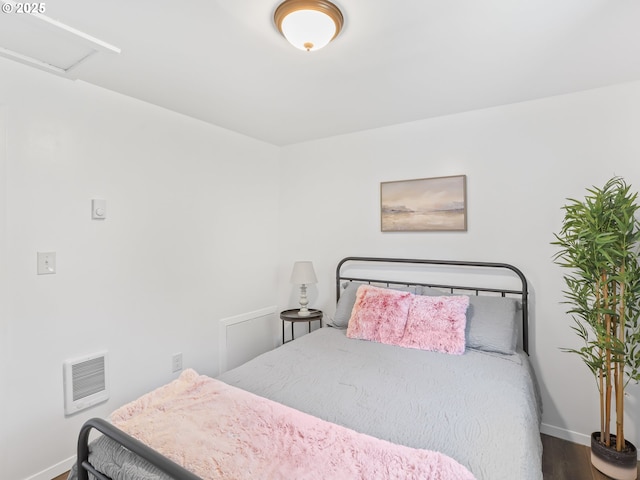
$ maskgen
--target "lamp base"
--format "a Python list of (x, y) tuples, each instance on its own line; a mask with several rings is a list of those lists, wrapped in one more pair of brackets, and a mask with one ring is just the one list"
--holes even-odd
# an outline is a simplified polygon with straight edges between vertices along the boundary
[(306, 295), (307, 291), (307, 287), (306, 284), (301, 284), (300, 289), (300, 295), (299, 302), (300, 308), (298, 314), (298, 316), (302, 317), (306, 317), (310, 315), (310, 311), (306, 308), (309, 302)]

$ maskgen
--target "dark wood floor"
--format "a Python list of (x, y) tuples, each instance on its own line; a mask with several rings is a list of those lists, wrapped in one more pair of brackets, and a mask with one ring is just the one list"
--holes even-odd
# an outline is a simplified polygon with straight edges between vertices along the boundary
[[(543, 474), (544, 480), (609, 480), (609, 478), (601, 473), (591, 466), (590, 453), (590, 448), (546, 435), (542, 435), (543, 451)], [(640, 475), (640, 465), (638, 471)]]
[[(542, 435), (543, 451), (543, 476), (544, 480), (609, 480), (609, 478), (596, 470), (591, 466), (590, 455), (590, 449), (586, 446), (575, 444), (570, 442), (546, 435)], [(53, 479), (51, 480), (66, 480), (68, 472)], [(639, 477), (640, 479), (640, 465), (638, 466)]]

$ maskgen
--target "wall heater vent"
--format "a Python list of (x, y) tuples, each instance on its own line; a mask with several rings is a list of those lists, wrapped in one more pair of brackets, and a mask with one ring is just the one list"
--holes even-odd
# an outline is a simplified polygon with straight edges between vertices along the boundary
[(98, 403), (105, 401), (109, 398), (107, 352), (101, 352), (89, 356), (68, 360), (64, 362), (64, 381), (65, 403), (65, 414), (70, 415), (90, 407)]

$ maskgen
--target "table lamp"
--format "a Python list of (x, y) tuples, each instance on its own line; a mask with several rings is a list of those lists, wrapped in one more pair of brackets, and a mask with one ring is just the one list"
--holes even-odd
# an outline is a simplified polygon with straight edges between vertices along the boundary
[(309, 303), (306, 295), (307, 285), (317, 283), (317, 279), (314, 270), (313, 266), (311, 261), (295, 261), (290, 281), (290, 283), (300, 285), (300, 296), (299, 301), (300, 307), (298, 315), (301, 316), (309, 316), (310, 312), (307, 308), (308, 303)]

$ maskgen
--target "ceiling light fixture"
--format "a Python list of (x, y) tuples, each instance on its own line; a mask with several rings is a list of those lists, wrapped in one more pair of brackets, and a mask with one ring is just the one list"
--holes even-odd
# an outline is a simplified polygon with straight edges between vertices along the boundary
[(324, 47), (339, 34), (343, 26), (344, 20), (342, 13), (337, 6), (327, 0), (286, 0), (277, 7), (274, 16), (275, 25), (285, 38), (295, 47), (307, 51), (314, 51)]

